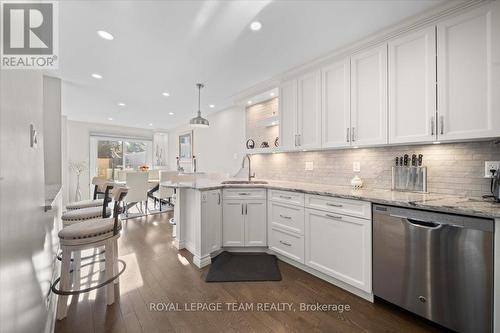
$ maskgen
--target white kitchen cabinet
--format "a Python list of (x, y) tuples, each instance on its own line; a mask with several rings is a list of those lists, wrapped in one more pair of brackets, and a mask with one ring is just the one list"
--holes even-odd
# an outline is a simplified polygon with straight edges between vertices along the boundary
[(272, 227), (270, 228), (269, 241), (269, 248), (279, 254), (292, 259), (300, 263), (304, 264), (304, 236), (291, 232), (286, 231), (279, 228)]
[(297, 110), (297, 115), (296, 146), (300, 149), (309, 149), (321, 147), (321, 109), (320, 100), (321, 102), (320, 87), (321, 83), (320, 78), (320, 72), (315, 71), (302, 76), (297, 79), (297, 101), (298, 105)]
[(389, 143), (405, 143), (428, 142), (436, 140), (436, 79), (435, 26), (430, 27), (390, 40), (388, 44), (389, 122)]
[(291, 80), (280, 85), (279, 118), (280, 116), (280, 135), (279, 139), (280, 143), (280, 147), (286, 150), (291, 150), (295, 148), (295, 144), (297, 123), (297, 80)]
[(230, 200), (224, 199), (223, 206), (223, 246), (230, 247), (241, 247), (245, 245), (245, 225), (244, 204), (244, 200)]
[(322, 121), (322, 148), (346, 147), (350, 145), (350, 114), (351, 110), (350, 105), (350, 59), (347, 58), (343, 60), (332, 64), (322, 69), (321, 73), (322, 81), (322, 105), (321, 109)]
[(438, 91), (438, 121), (437, 130), (439, 140), (459, 140), (500, 136), (500, 22), (500, 5), (494, 2), (490, 4), (451, 18), (437, 24), (437, 69)]
[(364, 291), (370, 293), (372, 288), (371, 283), (372, 264), (371, 259), (371, 220), (358, 218), (306, 208), (305, 217), (305, 264), (312, 268)]
[(276, 228), (296, 233), (300, 235), (304, 235), (304, 209), (303, 204), (300, 206), (287, 204), (279, 202), (274, 202), (270, 201), (268, 205), (268, 223), (270, 228)]
[(356, 146), (385, 144), (388, 142), (387, 131), (387, 44), (386, 44), (351, 55), (351, 145)]
[(249, 247), (252, 246), (267, 246), (267, 217), (266, 200), (245, 200), (245, 246)]
[(201, 224), (203, 229), (202, 234), (205, 239), (202, 243), (204, 248), (203, 253), (211, 253), (219, 250), (222, 246), (222, 201), (221, 190), (211, 190), (209, 191), (202, 192), (202, 220)]
[[(236, 247), (267, 246), (267, 202), (265, 194), (265, 190), (255, 189), (251, 192), (247, 189), (230, 189), (224, 190), (223, 209), (222, 244), (226, 247)], [(258, 197), (263, 193), (264, 198), (260, 199), (226, 199), (241, 194), (239, 193), (253, 193), (246, 195)]]

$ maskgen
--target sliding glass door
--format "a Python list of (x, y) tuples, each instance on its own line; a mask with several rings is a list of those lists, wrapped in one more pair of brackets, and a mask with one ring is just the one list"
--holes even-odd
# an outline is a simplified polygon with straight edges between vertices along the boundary
[(101, 178), (110, 179), (119, 179), (121, 170), (137, 170), (139, 166), (146, 165), (152, 168), (152, 140), (132, 138), (118, 137), (95, 135), (90, 135), (90, 175), (91, 179), (96, 176)]

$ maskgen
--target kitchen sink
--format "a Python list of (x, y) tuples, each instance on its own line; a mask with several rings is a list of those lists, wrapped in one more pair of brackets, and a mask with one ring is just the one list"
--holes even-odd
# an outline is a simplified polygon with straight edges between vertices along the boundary
[(256, 185), (261, 184), (268, 184), (268, 182), (266, 181), (256, 181), (238, 180), (227, 180), (229, 181), (224, 181), (220, 184), (228, 184), (226, 185), (232, 184), (236, 185), (241, 184), (247, 184), (251, 185), (256, 184)]

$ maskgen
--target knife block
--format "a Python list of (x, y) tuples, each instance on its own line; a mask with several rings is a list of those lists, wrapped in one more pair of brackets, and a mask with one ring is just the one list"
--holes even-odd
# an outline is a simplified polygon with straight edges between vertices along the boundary
[(427, 192), (427, 167), (409, 166), (392, 166), (392, 184), (391, 189), (397, 191), (416, 192), (420, 192), (422, 193)]

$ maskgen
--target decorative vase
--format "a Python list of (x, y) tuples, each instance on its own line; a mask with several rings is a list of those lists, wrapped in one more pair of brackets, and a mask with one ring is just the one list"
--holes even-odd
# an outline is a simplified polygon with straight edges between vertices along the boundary
[(80, 187), (80, 183), (79, 178), (80, 175), (77, 175), (76, 189), (75, 196), (75, 202), (81, 201), (82, 195)]

